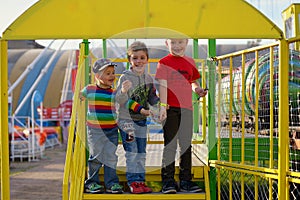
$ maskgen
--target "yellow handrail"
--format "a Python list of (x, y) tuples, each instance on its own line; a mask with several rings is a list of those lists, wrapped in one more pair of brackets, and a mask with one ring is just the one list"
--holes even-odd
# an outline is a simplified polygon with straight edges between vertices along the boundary
[[(85, 157), (85, 120), (81, 119), (85, 116), (85, 107), (83, 103), (79, 102), (79, 90), (83, 87), (84, 73), (84, 52), (84, 47), (82, 44), (80, 50), (80, 55), (78, 64), (78, 68), (75, 87), (74, 98), (70, 123), (68, 141), (68, 145), (66, 154), (66, 158), (64, 171), (63, 188), (63, 200), (74, 199), (81, 199), (77, 196), (82, 194), (83, 190), (82, 183), (82, 174), (85, 170), (85, 166), (79, 166), (79, 163), (84, 163)], [(75, 144), (73, 143), (75, 139)], [(77, 162), (78, 159), (80, 162)]]

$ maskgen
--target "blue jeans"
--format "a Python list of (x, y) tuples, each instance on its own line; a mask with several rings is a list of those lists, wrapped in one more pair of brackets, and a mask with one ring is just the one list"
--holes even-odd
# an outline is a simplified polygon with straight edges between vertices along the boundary
[(118, 159), (116, 153), (118, 142), (118, 128), (116, 128), (109, 130), (96, 129), (92, 128), (88, 128), (88, 132), (87, 137), (89, 152), (90, 156), (88, 160), (88, 178), (85, 182), (86, 187), (87, 186), (92, 183), (100, 184), (99, 175), (99, 169), (104, 165), (104, 181), (106, 188), (110, 188), (110, 187), (115, 184), (120, 182), (116, 173), (116, 168)]
[[(147, 129), (146, 120), (136, 121), (134, 121), (128, 120), (133, 123), (135, 138), (133, 142), (126, 142), (126, 135), (127, 133), (125, 132), (120, 128), (120, 131), (122, 139), (122, 143), (125, 151), (126, 165), (126, 176), (128, 185), (129, 185), (133, 182), (144, 182), (145, 180), (145, 170), (146, 152), (147, 136), (146, 138)], [(127, 123), (129, 121), (127, 120), (120, 119), (119, 122), (119, 128), (120, 126), (121, 128), (123, 123)]]

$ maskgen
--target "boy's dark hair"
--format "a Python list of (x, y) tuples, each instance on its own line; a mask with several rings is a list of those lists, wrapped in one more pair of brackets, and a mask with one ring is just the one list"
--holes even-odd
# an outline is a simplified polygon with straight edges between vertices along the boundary
[(148, 49), (146, 45), (145, 44), (145, 43), (138, 41), (136, 41), (132, 43), (129, 47), (127, 51), (127, 58), (129, 62), (130, 60), (130, 56), (134, 53), (132, 52), (140, 51), (144, 51), (146, 53), (147, 59), (149, 58), (148, 53)]

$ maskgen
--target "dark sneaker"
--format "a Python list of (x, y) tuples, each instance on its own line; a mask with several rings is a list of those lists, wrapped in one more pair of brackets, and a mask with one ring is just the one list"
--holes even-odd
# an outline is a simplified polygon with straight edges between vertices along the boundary
[(167, 194), (175, 194), (177, 191), (177, 184), (173, 181), (167, 181), (163, 183), (162, 192), (162, 193)]
[(180, 181), (180, 190), (183, 192), (189, 192), (194, 193), (201, 192), (202, 190), (197, 184), (191, 181)]
[(114, 184), (114, 185), (107, 189), (106, 190), (107, 193), (118, 194), (119, 194), (123, 193), (122, 186), (121, 186), (118, 184)]
[(139, 194), (144, 193), (144, 189), (139, 182), (133, 182), (129, 185), (130, 191), (131, 193), (135, 194)]
[(139, 184), (142, 189), (143, 189), (143, 193), (151, 193), (152, 191), (153, 190), (144, 183), (145, 182), (140, 182)]
[(85, 189), (86, 192), (89, 193), (95, 194), (98, 193), (102, 193), (104, 192), (104, 188), (103, 186), (96, 183), (92, 183), (88, 185)]

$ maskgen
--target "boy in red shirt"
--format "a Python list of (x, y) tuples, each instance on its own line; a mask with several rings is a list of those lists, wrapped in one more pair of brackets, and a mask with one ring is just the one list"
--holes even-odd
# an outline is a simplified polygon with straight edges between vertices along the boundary
[(156, 77), (160, 85), (159, 87), (160, 105), (160, 120), (165, 120), (163, 128), (164, 132), (164, 146), (161, 175), (163, 183), (162, 192), (166, 194), (171, 193), (176, 193), (178, 187), (174, 179), (175, 167), (175, 156), (178, 142), (180, 149), (180, 172), (179, 176), (180, 182), (180, 190), (187, 192), (200, 192), (201, 188), (192, 181), (191, 170), (192, 161), (191, 160), (191, 145), (193, 130), (193, 118), (192, 95), (192, 91), (193, 91), (203, 98), (207, 93), (207, 91), (201, 88), (197, 82), (200, 77), (200, 75), (196, 67), (195, 61), (192, 58), (185, 55), (185, 51), (188, 43), (188, 39), (167, 39), (166, 44), (170, 53), (159, 61), (157, 68)]

